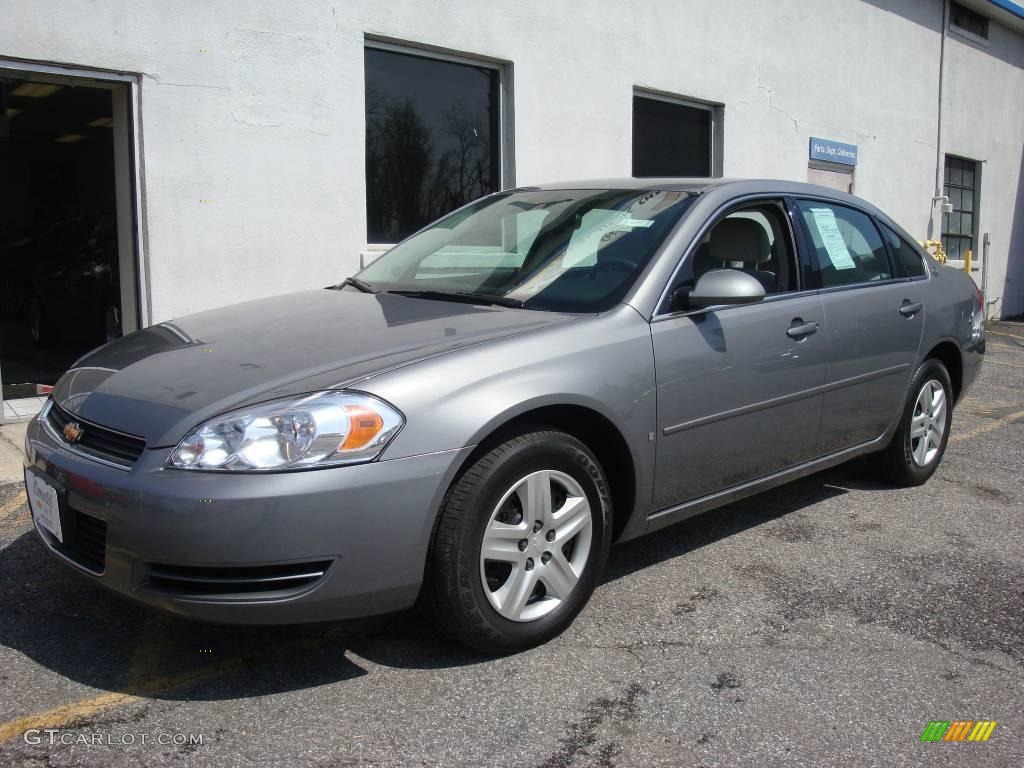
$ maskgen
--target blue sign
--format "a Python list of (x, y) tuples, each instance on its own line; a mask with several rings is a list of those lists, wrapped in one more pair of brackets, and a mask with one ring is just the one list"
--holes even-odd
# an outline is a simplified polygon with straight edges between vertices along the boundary
[(809, 155), (810, 159), (818, 160), (854, 166), (857, 164), (858, 152), (858, 146), (811, 136), (810, 140)]

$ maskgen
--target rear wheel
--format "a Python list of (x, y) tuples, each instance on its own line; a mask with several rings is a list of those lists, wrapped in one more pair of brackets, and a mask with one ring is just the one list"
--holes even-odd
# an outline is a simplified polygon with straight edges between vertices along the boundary
[(875, 457), (876, 466), (889, 479), (902, 485), (914, 486), (925, 483), (938, 467), (946, 447), (952, 415), (952, 388), (947, 370), (939, 360), (927, 359), (916, 371), (898, 428), (887, 448)]
[(482, 456), (455, 483), (445, 498), (429, 555), (422, 605), (442, 631), (485, 653), (509, 653), (540, 644), (564, 630), (587, 602), (604, 568), (611, 537), (611, 509), (608, 488), (598, 461), (582, 442), (562, 432), (545, 430), (525, 433), (504, 442)]

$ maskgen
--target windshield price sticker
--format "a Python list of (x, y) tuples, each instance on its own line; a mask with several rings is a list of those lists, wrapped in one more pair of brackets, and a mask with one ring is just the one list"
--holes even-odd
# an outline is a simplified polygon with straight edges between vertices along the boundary
[(619, 226), (633, 228), (647, 228), (653, 225), (653, 219), (640, 219), (627, 217), (617, 223)]

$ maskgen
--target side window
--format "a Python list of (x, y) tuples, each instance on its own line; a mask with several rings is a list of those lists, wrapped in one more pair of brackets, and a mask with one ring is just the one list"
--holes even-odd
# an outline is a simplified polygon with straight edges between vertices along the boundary
[(816, 251), (818, 268), (824, 288), (892, 279), (892, 275), (887, 254), (878, 231), (868, 216), (854, 209), (835, 204), (816, 201), (800, 200), (799, 206)]
[(703, 274), (713, 269), (731, 268), (750, 274), (764, 285), (766, 296), (798, 290), (795, 251), (787, 221), (780, 204), (775, 202), (760, 202), (733, 210), (717, 221), (700, 243), (680, 265), (670, 295), (692, 289)]
[(922, 256), (916, 248), (901, 237), (893, 230), (884, 224), (881, 224), (883, 234), (890, 248), (896, 257), (897, 267), (902, 270), (905, 276), (912, 277), (923, 277), (925, 273), (925, 266)]

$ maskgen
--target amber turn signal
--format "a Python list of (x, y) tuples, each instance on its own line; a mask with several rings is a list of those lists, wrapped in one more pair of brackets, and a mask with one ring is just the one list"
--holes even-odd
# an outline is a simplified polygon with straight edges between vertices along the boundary
[(349, 416), (350, 422), (350, 431), (341, 446), (341, 450), (353, 450), (365, 447), (384, 427), (384, 420), (378, 413), (366, 407), (359, 405), (346, 405), (345, 409)]

